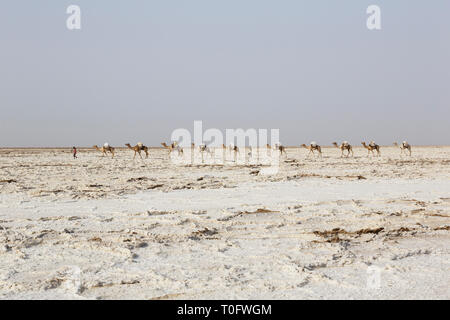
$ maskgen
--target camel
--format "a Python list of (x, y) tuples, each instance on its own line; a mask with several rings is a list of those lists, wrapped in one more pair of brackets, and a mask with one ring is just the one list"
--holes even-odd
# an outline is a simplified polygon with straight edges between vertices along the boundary
[(221, 154), (222, 158), (222, 161), (225, 162), (226, 160), (226, 154), (227, 148), (225, 144), (222, 144), (222, 156)]
[(232, 144), (231, 143), (228, 147), (228, 148), (230, 155), (233, 150), (234, 153), (235, 158), (236, 156), (237, 155), (235, 154), (240, 153), (239, 148), (239, 147)]
[(204, 144), (200, 145), (199, 146), (199, 152), (203, 154), (203, 152), (205, 152), (210, 155), (212, 155), (211, 149)]
[(267, 157), (270, 153), (269, 151), (271, 150), (271, 146), (268, 144), (266, 144), (266, 153)]
[[(226, 148), (228, 150), (230, 157), (231, 155), (232, 151), (233, 152), (234, 160), (235, 162), (237, 158), (237, 154), (240, 154), (240, 151), (238, 146), (236, 146), (232, 143), (231, 143), (227, 146), (229, 147), (225, 147), (225, 145), (223, 145), (223, 148)], [(245, 147), (244, 150), (245, 152)]]
[(378, 145), (373, 141), (371, 141), (367, 146), (365, 142), (361, 142), (362, 146), (368, 150), (368, 156), (369, 156), (371, 152), (373, 156), (374, 154), (374, 150), (378, 151), (377, 152), (377, 156), (380, 156), (380, 146)]
[(169, 156), (173, 150), (177, 150), (178, 154), (179, 155), (183, 154), (184, 151), (183, 150), (181, 147), (179, 147), (177, 142), (173, 142), (169, 145), (168, 145), (164, 142), (161, 143), (161, 144), (164, 148), (169, 150)]
[(406, 150), (410, 151), (409, 152), (409, 156), (411, 156), (411, 146), (407, 141), (403, 141), (401, 145), (399, 146), (396, 141), (395, 143), (394, 141), (393, 145), (397, 147), (400, 147), (401, 152), (401, 156), (402, 155), (404, 151), (406, 155)]
[(249, 149), (248, 154), (247, 152), (248, 157), (252, 158), (253, 154), (253, 148), (254, 147), (250, 146), (247, 148)]
[(112, 158), (114, 158), (115, 150), (114, 152), (115, 148), (111, 146), (108, 145), (110, 144), (106, 143), (101, 147), (103, 148), (100, 148), (96, 145), (93, 146), (93, 148), (103, 153), (103, 156), (105, 156), (107, 155), (107, 151), (111, 153), (112, 154)]
[(287, 155), (285, 146), (282, 145), (277, 143), (276, 145), (275, 143), (275, 150), (277, 150), (281, 153), (279, 154), (282, 155), (284, 153), (287, 158)]
[(340, 146), (335, 142), (332, 143), (335, 147), (340, 149), (341, 151), (341, 157), (345, 156), (344, 155), (344, 150), (347, 150), (347, 154), (346, 157), (350, 157), (349, 156), (351, 152), (353, 158), (354, 154), (352, 149), (352, 146), (346, 141), (344, 141)]
[(318, 156), (322, 157), (322, 153), (321, 148), (316, 142), (311, 142), (309, 146), (307, 146), (304, 144), (301, 145), (301, 147), (303, 147), (309, 150), (308, 157), (312, 152), (313, 156), (315, 154), (314, 151), (316, 151), (318, 152)]
[(142, 159), (141, 151), (144, 151), (146, 155), (146, 158), (148, 158), (148, 147), (144, 145), (140, 142), (138, 142), (137, 145), (136, 145), (132, 147), (129, 143), (125, 144), (128, 148), (134, 151), (134, 155), (133, 159), (135, 159), (137, 153), (140, 157)]
[(230, 143), (228, 147), (228, 150), (231, 155), (232, 150), (233, 151), (236, 153), (239, 153), (239, 147), (235, 146), (234, 144)]
[(201, 154), (202, 164), (204, 161), (204, 159), (203, 155), (205, 151), (211, 158), (211, 159), (213, 158), (213, 154), (210, 148), (205, 144), (202, 144), (198, 146), (199, 153)]
[(281, 156), (283, 153), (287, 156), (286, 149), (283, 145), (277, 143), (277, 144), (274, 145), (273, 148), (268, 144), (266, 144), (266, 147), (267, 151), (272, 150), (278, 150), (280, 153)]
[(222, 149), (224, 160), (225, 158), (227, 147), (225, 144), (222, 144)]

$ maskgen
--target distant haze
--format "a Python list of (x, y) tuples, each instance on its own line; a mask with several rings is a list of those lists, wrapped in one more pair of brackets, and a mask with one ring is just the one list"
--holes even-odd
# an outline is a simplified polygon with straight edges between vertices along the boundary
[[(309, 0), (193, 0), (143, 1), (41, 0), (37, 1), (3, 0), (0, 4), (0, 146), (90, 146), (107, 142), (116, 146), (139, 141), (151, 146), (169, 140), (172, 131), (177, 128), (193, 129), (193, 120), (202, 120), (204, 128), (280, 129), (280, 140), (284, 145), (297, 145), (314, 140), (324, 145), (347, 140), (355, 144), (372, 139), (381, 145), (407, 139), (411, 144), (450, 144), (450, 0), (370, 0)], [(372, 4), (380, 5), (382, 30), (370, 32), (366, 26), (366, 8)], [(69, 31), (66, 27), (66, 8), (72, 4), (81, 6), (81, 30)]]

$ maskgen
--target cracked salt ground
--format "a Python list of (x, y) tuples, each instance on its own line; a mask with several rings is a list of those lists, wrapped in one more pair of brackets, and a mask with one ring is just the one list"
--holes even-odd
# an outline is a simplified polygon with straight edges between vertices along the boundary
[[(385, 148), (382, 159), (357, 158), (341, 160), (335, 150), (325, 150), (323, 160), (304, 159), (305, 154), (299, 149), (288, 149), (288, 160), (282, 163), (278, 175), (264, 177), (251, 174), (251, 167), (183, 167), (170, 164), (161, 150), (153, 150), (145, 169), (128, 159), (129, 154), (119, 150), (117, 160), (102, 159), (93, 153), (80, 154), (81, 162), (73, 162), (64, 154), (45, 151), (0, 153), (1, 163), (5, 167), (0, 180), (13, 180), (0, 189), (0, 298), (110, 299), (115, 298), (150, 299), (232, 298), (290, 299), (311, 298), (450, 298), (450, 200), (449, 148), (415, 148), (418, 155), (406, 160), (399, 157), (396, 149)], [(370, 285), (372, 267), (378, 272), (377, 286)], [(33, 170), (33, 164), (46, 164), (42, 170)], [(151, 188), (160, 183), (163, 187)]]

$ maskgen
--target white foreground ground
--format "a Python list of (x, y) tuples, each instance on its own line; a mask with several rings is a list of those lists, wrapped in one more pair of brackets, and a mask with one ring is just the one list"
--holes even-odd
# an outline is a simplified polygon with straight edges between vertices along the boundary
[(337, 148), (324, 148), (324, 159), (306, 158), (306, 149), (289, 148), (287, 158), (281, 158), (280, 171), (274, 175), (262, 175), (259, 165), (235, 166), (230, 161), (223, 165), (177, 165), (169, 161), (166, 150), (151, 149), (149, 159), (132, 161), (132, 150), (119, 150), (115, 159), (104, 158), (97, 152), (81, 150), (78, 159), (72, 159), (67, 150), (0, 150), (0, 299), (316, 299), (365, 299), (450, 298), (450, 147), (414, 147), (412, 157), (400, 156), (399, 148), (383, 147), (381, 158), (367, 158), (365, 149), (355, 148), (355, 158), (341, 158)]

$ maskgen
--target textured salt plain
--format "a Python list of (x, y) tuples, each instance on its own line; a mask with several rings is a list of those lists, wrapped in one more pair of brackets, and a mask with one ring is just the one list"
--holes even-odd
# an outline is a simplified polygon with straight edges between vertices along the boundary
[(368, 158), (365, 149), (355, 148), (355, 158), (341, 158), (339, 149), (324, 148), (324, 159), (306, 158), (306, 149), (289, 148), (287, 158), (281, 158), (279, 172), (273, 175), (261, 175), (261, 167), (254, 165), (235, 166), (231, 160), (222, 165), (181, 165), (170, 162), (166, 150), (151, 149), (149, 159), (132, 161), (133, 151), (119, 150), (115, 159), (104, 158), (97, 152), (82, 149), (77, 160), (66, 150), (50, 149), (34, 150), (0, 149), (0, 298), (25, 299), (246, 299), (297, 299), (312, 298), (363, 299), (450, 298), (450, 147), (414, 147), (412, 157), (400, 156), (399, 148), (383, 147), (381, 158)]

